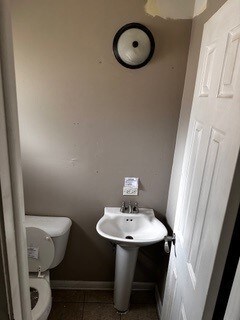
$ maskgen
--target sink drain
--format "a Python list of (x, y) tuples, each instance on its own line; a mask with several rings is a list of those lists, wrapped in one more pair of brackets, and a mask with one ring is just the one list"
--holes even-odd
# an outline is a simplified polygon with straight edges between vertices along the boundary
[(133, 237), (131, 236), (127, 236), (124, 238), (129, 239), (133, 239)]

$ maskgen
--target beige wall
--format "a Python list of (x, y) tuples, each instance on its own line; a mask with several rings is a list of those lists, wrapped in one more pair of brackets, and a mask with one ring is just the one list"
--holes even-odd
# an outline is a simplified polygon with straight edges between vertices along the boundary
[(186, 75), (184, 89), (182, 103), (177, 135), (171, 179), (167, 208), (167, 212), (166, 214), (168, 222), (173, 229), (177, 201), (178, 191), (180, 179), (183, 157), (189, 121), (194, 90), (197, 70), (199, 56), (202, 36), (204, 24), (227, 0), (208, 0), (207, 9), (200, 15), (194, 18), (193, 20), (190, 46), (188, 59)]
[[(190, 20), (172, 21), (146, 15), (144, 7), (146, 1), (142, 0), (119, 1), (113, 0), (88, 1), (70, 0), (20, 0), (12, 0), (14, 42), (23, 170), (26, 209), (29, 213), (67, 216), (74, 220), (67, 253), (63, 263), (52, 272), (52, 277), (56, 279), (105, 281), (113, 279), (114, 253), (108, 242), (102, 239), (96, 234), (95, 225), (103, 213), (104, 206), (118, 206), (123, 199), (122, 192), (123, 180), (125, 176), (140, 176), (141, 184), (140, 195), (135, 199), (143, 206), (154, 208), (158, 214), (165, 214), (170, 176), (189, 45), (191, 24)], [(151, 29), (156, 41), (156, 50), (152, 61), (144, 68), (137, 70), (123, 68), (115, 59), (112, 52), (112, 40), (117, 30), (123, 25), (130, 22), (141, 22)], [(154, 268), (150, 259), (141, 254), (136, 280), (152, 280), (154, 276)]]

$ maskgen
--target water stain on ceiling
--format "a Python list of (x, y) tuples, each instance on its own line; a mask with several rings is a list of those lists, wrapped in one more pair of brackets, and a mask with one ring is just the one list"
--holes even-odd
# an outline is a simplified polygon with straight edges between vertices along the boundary
[(145, 7), (145, 12), (153, 17), (158, 16), (165, 19), (174, 19), (176, 20), (181, 19), (191, 19), (196, 16), (202, 13), (206, 9), (207, 5), (207, 0), (147, 0)]

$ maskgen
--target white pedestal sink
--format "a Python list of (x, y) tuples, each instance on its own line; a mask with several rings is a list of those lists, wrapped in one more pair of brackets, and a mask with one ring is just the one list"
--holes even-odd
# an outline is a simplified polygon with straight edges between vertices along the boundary
[(96, 228), (98, 233), (103, 237), (117, 244), (115, 271), (114, 294), (114, 306), (119, 312), (124, 313), (128, 311), (132, 285), (135, 269), (139, 247), (149, 245), (161, 241), (167, 234), (167, 230), (163, 224), (156, 218), (153, 209), (139, 208), (139, 213), (121, 213), (119, 207), (106, 207), (104, 210), (104, 215), (98, 222)]

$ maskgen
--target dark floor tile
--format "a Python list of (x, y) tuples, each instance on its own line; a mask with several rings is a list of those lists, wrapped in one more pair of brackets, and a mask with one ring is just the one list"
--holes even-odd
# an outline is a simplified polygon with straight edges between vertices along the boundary
[(156, 303), (155, 296), (155, 292), (152, 290), (139, 290), (137, 291), (133, 291), (131, 295), (131, 303), (134, 304), (139, 304), (137, 303), (144, 304), (154, 304)]
[(82, 320), (83, 314), (83, 303), (61, 303), (63, 302), (55, 303), (57, 302), (53, 303), (52, 309), (49, 316), (48, 320)]
[(115, 309), (114, 310), (113, 304), (98, 303), (85, 303), (84, 307), (83, 320), (120, 320), (120, 316)]
[(131, 305), (130, 308), (129, 312), (125, 315), (121, 315), (121, 320), (158, 320), (158, 317), (156, 307), (155, 305), (141, 304), (137, 304), (135, 305)]
[(85, 302), (98, 302), (109, 303), (113, 303), (113, 291), (111, 290), (87, 290), (89, 291), (85, 291)]
[(54, 289), (56, 290), (52, 290), (53, 303), (54, 302), (62, 302), (67, 303), (80, 302), (84, 302), (84, 291), (82, 290), (69, 290), (63, 289), (65, 290), (60, 290)]

